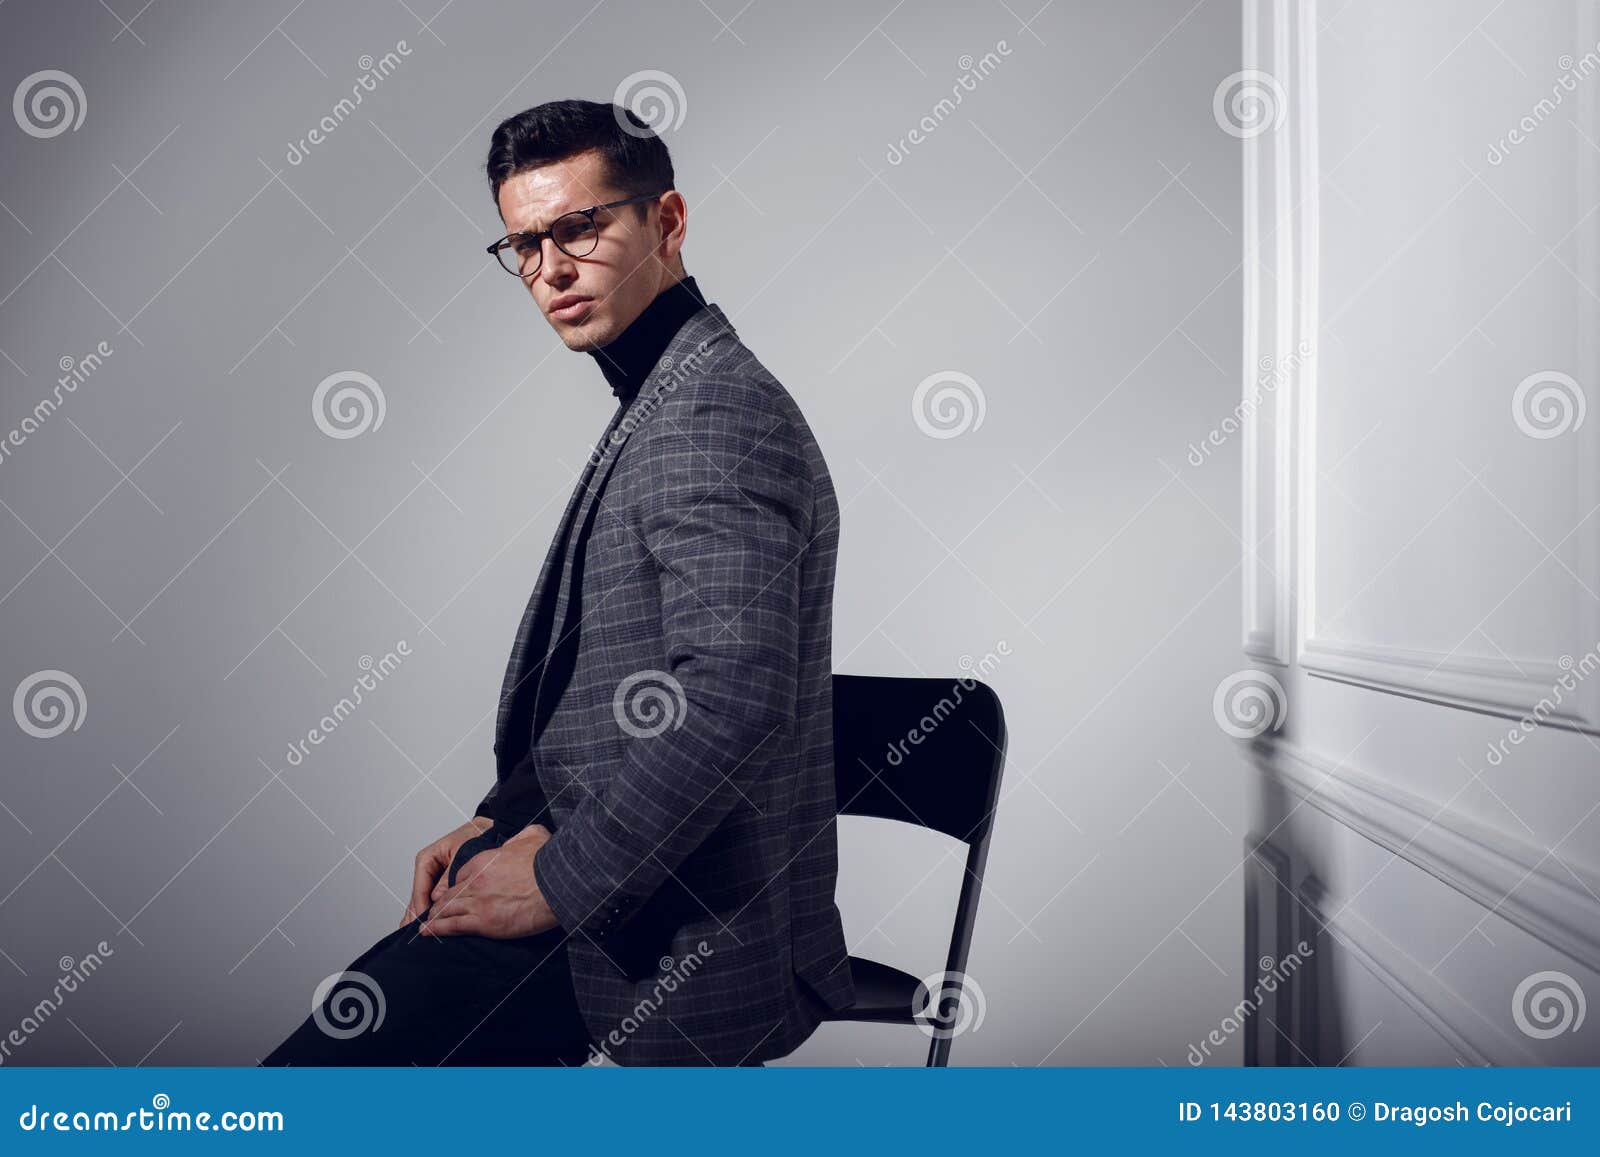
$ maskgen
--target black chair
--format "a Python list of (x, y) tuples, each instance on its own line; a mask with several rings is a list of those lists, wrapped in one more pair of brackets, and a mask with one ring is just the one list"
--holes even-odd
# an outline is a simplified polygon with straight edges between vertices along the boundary
[(890, 966), (854, 956), (849, 961), (856, 994), (855, 1005), (828, 1015), (827, 1020), (930, 1025), (935, 1030), (926, 1065), (947, 1066), (988, 852), (1008, 737), (1002, 707), (993, 689), (975, 679), (909, 678), (835, 674), (832, 679), (838, 814), (891, 819), (937, 830), (969, 846), (945, 969), (949, 984), (919, 995), (920, 979)]

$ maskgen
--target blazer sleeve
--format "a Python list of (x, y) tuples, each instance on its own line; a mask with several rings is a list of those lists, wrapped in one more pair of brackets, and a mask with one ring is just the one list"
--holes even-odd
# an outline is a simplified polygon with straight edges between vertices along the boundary
[(474, 812), (474, 816), (494, 816), (494, 804), (500, 794), (500, 785), (498, 778), (491, 786), (485, 796), (481, 799)]
[(681, 385), (625, 447), (638, 480), (630, 502), (633, 518), (657, 570), (664, 653), (653, 685), (681, 685), (682, 697), (670, 703), (671, 724), (625, 742), (622, 762), (602, 793), (590, 793), (534, 858), (534, 872), (541, 891), (564, 929), (601, 939), (627, 920), (749, 791), (763, 745), (775, 745), (786, 724), (791, 734), (797, 701), (800, 571), (812, 529), (813, 479), (798, 431), (791, 420), (749, 386), (706, 380)]

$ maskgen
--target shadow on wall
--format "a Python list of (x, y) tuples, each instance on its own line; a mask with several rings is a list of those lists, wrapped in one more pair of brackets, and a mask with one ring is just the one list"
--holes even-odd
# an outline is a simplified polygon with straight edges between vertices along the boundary
[(1315, 873), (1303, 872), (1298, 887), (1294, 883), (1293, 864), (1304, 860), (1283, 850), (1292, 837), (1285, 824), (1298, 803), (1282, 785), (1264, 777), (1260, 780), (1258, 816), (1274, 817), (1266, 833), (1245, 837), (1244, 922), (1244, 994), (1235, 1012), (1243, 1027), (1245, 1066), (1320, 1066), (1341, 1064), (1348, 1052), (1336, 1001), (1342, 991), (1339, 955), (1327, 950), (1332, 940), (1323, 911), (1324, 888)]

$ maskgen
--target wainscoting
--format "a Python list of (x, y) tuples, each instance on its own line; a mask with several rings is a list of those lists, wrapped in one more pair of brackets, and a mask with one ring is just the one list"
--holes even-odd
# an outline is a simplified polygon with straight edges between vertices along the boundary
[[(1245, 5), (1244, 66), (1276, 113), (1245, 144), (1245, 289), (1243, 661), (1282, 689), (1282, 703), (1240, 753), (1256, 792), (1245, 892), (1246, 1064), (1600, 1064), (1600, 1024), (1585, 1015), (1600, 992), (1600, 422), (1585, 409), (1600, 402), (1600, 24), (1594, 4), (1550, 4), (1511, 11), (1451, 3), (1259, 2)], [(1266, 963), (1304, 957), (1270, 994), (1259, 991)]]

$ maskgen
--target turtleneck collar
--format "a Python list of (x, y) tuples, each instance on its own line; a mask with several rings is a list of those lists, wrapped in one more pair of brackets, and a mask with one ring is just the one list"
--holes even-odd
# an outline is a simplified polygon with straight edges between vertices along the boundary
[(687, 319), (706, 305), (693, 277), (687, 276), (661, 291), (620, 335), (607, 345), (587, 351), (594, 358), (618, 400), (626, 405), (636, 395), (669, 342)]

